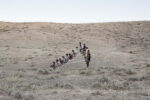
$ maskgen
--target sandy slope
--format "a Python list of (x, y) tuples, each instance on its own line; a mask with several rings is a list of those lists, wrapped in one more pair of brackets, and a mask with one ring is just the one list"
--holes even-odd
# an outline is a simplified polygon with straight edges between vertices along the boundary
[[(150, 21), (142, 21), (140, 22), (129, 22), (107, 23), (76, 24), (68, 24), (46, 23), (14, 23), (0, 22), (0, 100), (18, 100), (16, 99), (32, 100), (32, 96), (36, 100), (104, 100), (149, 100), (150, 91), (149, 86), (150, 88)], [(61, 67), (54, 72), (49, 70), (49, 66), (52, 61), (61, 56), (69, 52), (77, 46), (79, 41), (86, 43), (91, 51), (92, 55), (92, 60), (90, 64), (90, 68), (86, 70), (84, 59), (80, 54), (69, 63)], [(21, 97), (18, 97), (20, 93)]]

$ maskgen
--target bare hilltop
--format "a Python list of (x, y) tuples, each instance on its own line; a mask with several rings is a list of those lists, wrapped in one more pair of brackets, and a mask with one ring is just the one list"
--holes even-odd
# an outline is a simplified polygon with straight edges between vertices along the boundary
[[(133, 22), (122, 22), (100, 23), (78, 24), (56, 23), (46, 23), (42, 22), (28, 23), (22, 23), (0, 22), (0, 100), (150, 100), (150, 31), (150, 21), (137, 21)], [(53, 61), (69, 52), (77, 46), (79, 45), (79, 42), (85, 43), (89, 47), (91, 54), (91, 60), (89, 68), (87, 69), (85, 64), (84, 59), (80, 53), (70, 62), (58, 68), (54, 71), (50, 70), (50, 65)]]

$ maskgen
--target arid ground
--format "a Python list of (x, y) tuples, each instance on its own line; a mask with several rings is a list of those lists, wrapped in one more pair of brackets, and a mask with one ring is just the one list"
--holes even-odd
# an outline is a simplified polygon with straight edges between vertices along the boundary
[[(79, 24), (45, 23), (18, 23), (0, 22), (0, 100), (150, 100), (150, 21), (139, 21), (135, 22), (127, 22), (99, 23)], [(85, 64), (84, 59), (80, 53), (73, 60), (66, 64), (60, 67), (54, 71), (50, 70), (50, 65), (53, 61), (69, 52), (73, 49), (78, 45), (80, 41), (88, 46), (91, 52), (91, 60), (89, 68), (87, 69)]]

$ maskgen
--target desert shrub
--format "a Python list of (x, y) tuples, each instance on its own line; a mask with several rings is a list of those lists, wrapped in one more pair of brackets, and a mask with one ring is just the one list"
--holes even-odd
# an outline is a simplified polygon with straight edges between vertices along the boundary
[(3, 93), (7, 92), (5, 91), (7, 90), (4, 90), (1, 86), (0, 88), (0, 94)]
[(22, 99), (22, 93), (20, 91), (14, 90), (13, 91), (9, 91), (9, 95), (15, 97), (17, 99)]
[(73, 86), (69, 84), (65, 84), (63, 87), (63, 88), (68, 89), (74, 89), (74, 87)]
[(0, 67), (4, 67), (5, 66), (1, 64)]
[(24, 61), (28, 61), (28, 58), (25, 58)]
[(30, 100), (34, 99), (34, 98), (33, 94), (29, 93), (27, 93), (23, 95), (22, 98), (24, 100)]
[(13, 82), (18, 82), (21, 77), (22, 79), (23, 75), (21, 74), (15, 74), (7, 78), (8, 81)]
[(86, 100), (92, 100), (91, 97), (87, 97)]
[(116, 82), (115, 81), (108, 85), (108, 88), (114, 90), (128, 90), (129, 88), (129, 83), (125, 82), (126, 83)]
[(62, 84), (56, 83), (55, 86), (56, 88), (60, 88), (69, 89), (74, 89), (74, 87), (72, 85), (68, 84)]
[(148, 76), (144, 76), (140, 79), (143, 80), (150, 80), (150, 75), (146, 75)]
[(33, 59), (35, 57), (29, 56), (28, 59)]
[(38, 73), (41, 74), (46, 75), (50, 73), (45, 69), (39, 69)]
[(136, 74), (136, 72), (130, 69), (128, 69), (127, 71), (126, 69), (126, 74), (131, 75)]
[(18, 64), (18, 62), (19, 61), (15, 60), (14, 59), (13, 64)]
[(99, 89), (107, 89), (107, 85), (109, 84), (110, 80), (105, 76), (103, 76), (97, 83), (93, 84), (92, 88)]
[(101, 69), (97, 69), (97, 71), (101, 71)]
[(16, 90), (11, 90), (11, 92), (10, 90), (8, 94), (11, 96), (12, 96), (18, 100), (18, 99), (21, 100), (30, 100), (34, 99), (34, 98), (33, 94), (29, 93), (24, 94), (23, 92)]
[(150, 76), (149, 75), (147, 76), (137, 76), (128, 78), (129, 81), (141, 81), (146, 80), (150, 80)]
[(57, 83), (56, 82), (55, 87), (59, 87), (59, 84)]
[(34, 67), (36, 65), (32, 64), (31, 63), (30, 67)]
[(50, 80), (54, 79), (56, 79), (52, 76), (46, 79)]
[(83, 75), (91, 75), (91, 72), (89, 71), (85, 72), (87, 71), (81, 71), (80, 74)]
[(33, 68), (30, 70), (34, 71), (37, 71), (37, 68)]
[(132, 81), (139, 81), (139, 77), (131, 77), (127, 80)]
[(41, 80), (41, 78), (37, 76), (33, 77), (38, 80)]
[(51, 92), (54, 94), (55, 94), (59, 93), (56, 91)]
[(101, 83), (96, 83), (94, 84), (93, 84), (92, 88), (96, 89), (100, 89), (102, 87)]
[(94, 96), (99, 95), (101, 95), (103, 94), (98, 91), (96, 92), (90, 93)]
[(125, 82), (113, 81), (109, 81), (111, 80), (103, 82), (98, 82), (94, 84), (93, 84), (92, 88), (97, 89), (102, 89), (106, 90), (110, 89), (115, 90), (126, 90), (130, 89), (129, 83)]
[(146, 64), (146, 67), (150, 67), (150, 64)]
[(148, 96), (149, 97), (150, 96), (148, 91), (142, 91), (138, 93), (135, 94), (143, 96)]
[(102, 71), (101, 68), (99, 68), (95, 71), (101, 72)]
[(102, 83), (109, 82), (110, 80), (105, 76), (103, 76), (99, 81)]
[(81, 74), (85, 74), (85, 72), (83, 71), (81, 72), (79, 73)]

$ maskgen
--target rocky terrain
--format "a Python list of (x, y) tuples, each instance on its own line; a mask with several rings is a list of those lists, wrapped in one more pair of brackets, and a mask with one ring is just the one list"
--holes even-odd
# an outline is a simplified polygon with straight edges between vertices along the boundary
[[(136, 22), (124, 22), (102, 23), (77, 24), (57, 23), (18, 23), (0, 22), (0, 100), (150, 100), (150, 31), (150, 21), (138, 21)], [(49, 66), (55, 59), (60, 57), (68, 53), (78, 45), (80, 41), (88, 46), (91, 52), (92, 56), (89, 69), (87, 69), (83, 58), (81, 54), (78, 54), (73, 60), (57, 69), (54, 71), (50, 70)]]

